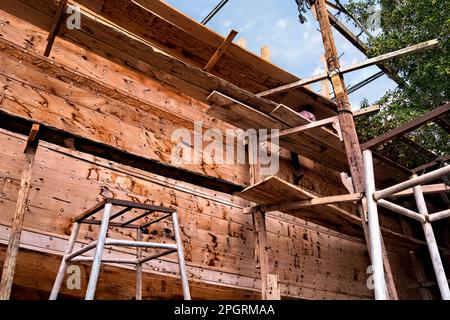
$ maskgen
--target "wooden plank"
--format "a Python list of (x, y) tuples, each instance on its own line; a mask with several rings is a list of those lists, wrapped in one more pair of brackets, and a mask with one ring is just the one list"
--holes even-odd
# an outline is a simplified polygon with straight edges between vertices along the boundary
[(55, 17), (54, 17), (53, 21), (47, 41), (47, 45), (44, 52), (44, 56), (47, 57), (49, 56), (54, 42), (57, 35), (66, 12), (68, 0), (59, 0), (58, 8), (57, 8)]
[(307, 130), (325, 126), (333, 123), (338, 120), (338, 119), (337, 115), (333, 117), (316, 121), (314, 121), (305, 125), (300, 126), (289, 129), (286, 129), (280, 132), (279, 134), (280, 138), (281, 136), (285, 136), (300, 132)]
[[(312, 123), (301, 116), (293, 110), (283, 105), (278, 106), (270, 115), (270, 116), (251, 107), (243, 103), (221, 93), (214, 91), (208, 98), (209, 103), (213, 105), (208, 109), (207, 114), (218, 118), (239, 128), (246, 129), (278, 129), (282, 130), (291, 126), (299, 126)], [(339, 137), (330, 130), (323, 128), (316, 128), (290, 136), (280, 137), (280, 146), (309, 158), (319, 163), (323, 163), (333, 169), (341, 171), (345, 171), (347, 167), (342, 144)]]
[[(341, 76), (345, 74), (378, 64), (396, 58), (401, 57), (408, 54), (413, 53), (424, 50), (429, 49), (435, 48), (439, 43), (439, 39), (435, 39), (415, 45), (399, 50), (368, 59), (367, 60), (333, 70), (336, 73), (332, 73), (332, 75), (337, 75)], [(330, 73), (326, 72), (328, 73), (319, 74), (303, 80), (300, 80), (271, 89), (258, 93), (258, 96), (261, 97), (267, 96), (287, 91), (309, 84), (322, 80), (330, 78)]]
[[(281, 204), (305, 200), (312, 200), (315, 196), (300, 187), (293, 185), (277, 177), (269, 177), (263, 181), (247, 188), (238, 195), (245, 199), (261, 205), (283, 205)], [(343, 227), (348, 227), (350, 223), (356, 224), (360, 221), (357, 217), (333, 205), (327, 205), (313, 213), (308, 210), (303, 208), (299, 209), (294, 209), (280, 210), (286, 213), (312, 221), (315, 223), (336, 229)], [(351, 229), (350, 234), (360, 234), (360, 228), (355, 224), (353, 229)]]
[(377, 112), (380, 110), (380, 106), (379, 105), (375, 105), (373, 106), (368, 107), (355, 111), (353, 111), (353, 116), (356, 117), (362, 115), (364, 115), (368, 113)]
[(67, 147), (67, 141), (72, 141), (74, 150), (88, 153), (101, 158), (108, 159), (115, 162), (141, 169), (145, 171), (159, 174), (201, 186), (206, 186), (211, 189), (231, 194), (244, 188), (244, 186), (231, 183), (224, 180), (208, 176), (165, 164), (154, 160), (130, 153), (119, 148), (103, 143), (82, 137), (76, 134), (53, 127), (40, 122), (34, 122), (24, 117), (19, 116), (0, 110), (0, 127), (13, 132), (23, 134), (30, 130), (34, 123), (39, 123), (42, 131), (41, 139), (45, 141), (59, 145), (63, 147)]
[(224, 54), (225, 52), (231, 44), (238, 32), (234, 30), (231, 30), (229, 34), (216, 51), (203, 69), (204, 71), (209, 72), (212, 70), (219, 60)]
[(342, 195), (335, 196), (323, 197), (297, 201), (273, 205), (265, 205), (249, 208), (242, 213), (248, 214), (252, 213), (256, 211), (260, 210), (264, 212), (275, 211), (280, 211), (291, 210), (310, 207), (330, 204), (334, 204), (344, 202), (352, 202), (361, 200), (363, 197), (363, 193), (358, 193), (354, 194)]
[(31, 129), (25, 154), (25, 164), (22, 173), (19, 192), (17, 199), (15, 212), (7, 250), (4, 263), (0, 286), (0, 300), (9, 300), (11, 293), (19, 248), (23, 225), (28, 201), (28, 197), (32, 181), (32, 171), (39, 141), (36, 138), (40, 127), (35, 125)]
[[(283, 105), (279, 105), (276, 109), (271, 112), (270, 115), (275, 118), (292, 127), (297, 127), (305, 125), (310, 125), (315, 122), (310, 121), (288, 107)], [(310, 128), (312, 129), (304, 133), (309, 136), (314, 137), (320, 141), (327, 145), (332, 146), (338, 150), (343, 151), (343, 147), (338, 135), (331, 130), (326, 128)]]
[(207, 114), (211, 115), (236, 126), (245, 129), (280, 129), (284, 127), (280, 122), (261, 112), (243, 103), (214, 90), (207, 98), (207, 100), (212, 106), (208, 109)]
[[(194, 273), (201, 276), (201, 281), (208, 281), (204, 274), (213, 269), (218, 280), (220, 272), (231, 272), (237, 276), (222, 276), (222, 284), (236, 286), (235, 282), (244, 283), (244, 276), (254, 272), (250, 223), (230, 201), (224, 205), (219, 203), (213, 192), (209, 192), (211, 198), (199, 194), (186, 184), (172, 181), (165, 185), (146, 182), (152, 175), (92, 157), (52, 146), (48, 154), (43, 151), (37, 161), (46, 160), (42, 170), (36, 169), (36, 173), (44, 180), (38, 179), (40, 191), (34, 190), (30, 209), (31, 214), (40, 219), (30, 219), (29, 223), (53, 234), (63, 234), (69, 225), (69, 218), (82, 207), (91, 205), (101, 189), (107, 188), (119, 197), (139, 198), (143, 201), (150, 198), (167, 205), (173, 203), (185, 213), (183, 222), (184, 229), (194, 250), (189, 252), (193, 257), (192, 264), (203, 267), (204, 273)], [(283, 253), (272, 256), (278, 263), (278, 271), (283, 276), (281, 287), (284, 296), (290, 290), (290, 297), (334, 297), (338, 291), (344, 299), (347, 295), (363, 295), (370, 298), (370, 293), (364, 287), (364, 281), (353, 281), (353, 267), (357, 266), (358, 278), (362, 279), (366, 276), (364, 267), (368, 263), (364, 252), (359, 243), (351, 242), (342, 235), (305, 223), (299, 219), (295, 221), (284, 216), (284, 220), (269, 214), (267, 219), (269, 242), (273, 249)], [(20, 166), (13, 171), (11, 165), (12, 152), (23, 149), (16, 139), (11, 141), (6, 138), (2, 140), (2, 159), (0, 172), (10, 171), (9, 177), (15, 179)], [(55, 213), (60, 213), (60, 204), (50, 197), (65, 199), (66, 189), (71, 189), (68, 200), (71, 204), (64, 204), (63, 218), (55, 217)], [(300, 268), (293, 268), (295, 253), (302, 253)], [(259, 292), (259, 274), (252, 277), (248, 288), (252, 288), (253, 282)], [(336, 185), (324, 183), (322, 188), (318, 186), (313, 188), (333, 191)], [(11, 212), (5, 201), (1, 205), (3, 212)], [(215, 244), (208, 232), (217, 237), (217, 250), (213, 248)], [(321, 259), (314, 244), (320, 242), (321, 250)], [(74, 190), (80, 190), (78, 199), (73, 198)], [(308, 242), (302, 238), (304, 231), (308, 233)], [(211, 259), (216, 263), (215, 267), (207, 266)], [(152, 231), (164, 232), (163, 228), (150, 230), (150, 236)], [(10, 153), (3, 150), (11, 150), (10, 157), (5, 157)], [(76, 172), (72, 181), (72, 169)], [(184, 191), (180, 192), (182, 185), (186, 186)], [(53, 224), (57, 228), (57, 232), (53, 232)], [(213, 260), (216, 253), (219, 260)], [(309, 254), (304, 252), (304, 248), (309, 250)], [(88, 231), (88, 238), (93, 234)], [(103, 165), (97, 168), (96, 163)], [(9, 147), (5, 147), (3, 143), (7, 143)], [(6, 215), (4, 222), (10, 217)], [(213, 297), (220, 294), (214, 292)], [(8, 190), (1, 191), (11, 194)], [(48, 273), (53, 275), (56, 270)], [(85, 199), (91, 199), (87, 204)], [(299, 275), (304, 275), (303, 281)]]
[[(181, 13), (167, 4), (160, 1), (142, 0), (133, 0), (133, 4), (137, 4), (142, 8), (146, 8), (148, 12), (143, 12), (130, 5), (128, 0), (123, 4), (121, 9), (115, 8), (116, 4), (112, 1), (106, 1), (103, 10), (94, 10), (122, 27), (135, 33), (159, 47), (190, 63), (195, 63), (194, 59), (202, 59), (200, 65), (202, 68), (213, 52), (223, 41), (223, 37)], [(299, 78), (262, 59), (237, 44), (230, 45), (227, 56), (222, 59), (215, 72), (223, 78), (251, 92), (259, 92), (265, 89), (293, 81)], [(286, 95), (270, 97), (275, 101), (284, 103), (292, 107), (303, 107), (310, 104), (322, 117), (328, 117), (334, 114), (334, 105), (330, 100), (326, 99), (310, 90), (300, 89)], [(151, 26), (143, 20), (150, 21), (155, 25), (155, 33), (148, 34), (145, 29)], [(81, 4), (92, 7), (88, 0), (82, 0)], [(139, 13), (140, 19), (135, 18), (137, 10)], [(131, 20), (123, 18), (132, 14)], [(182, 30), (182, 33), (174, 29), (174, 26)], [(140, 26), (134, 21), (139, 20)], [(241, 70), (237, 74), (235, 70)], [(193, 40), (189, 40), (192, 36)]]
[[(439, 183), (441, 184), (423, 185), (421, 186), (423, 194), (438, 194), (442, 192), (449, 192), (450, 190), (450, 186), (449, 186), (444, 183)], [(414, 195), (413, 190), (412, 188), (405, 190), (390, 196), (390, 198), (396, 198)]]
[[(366, 44), (362, 41), (336, 17), (332, 13), (328, 12), (329, 19), (332, 26), (361, 52), (367, 56), (368, 48)], [(381, 63), (376, 65), (386, 74), (399, 85), (405, 85), (404, 80), (398, 76), (396, 72), (389, 67)]]
[(408, 122), (398, 127), (368, 141), (361, 146), (362, 150), (372, 148), (382, 143), (392, 140), (396, 138), (412, 131), (420, 127), (429, 122), (433, 121), (438, 118), (449, 112), (450, 108), (450, 102), (431, 111)]

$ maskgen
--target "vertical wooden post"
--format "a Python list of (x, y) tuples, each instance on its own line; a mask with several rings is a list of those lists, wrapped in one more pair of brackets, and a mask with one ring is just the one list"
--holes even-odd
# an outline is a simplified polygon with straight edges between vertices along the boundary
[(239, 38), (236, 42), (237, 45), (244, 49), (246, 49), (247, 45), (247, 42), (245, 38)]
[(261, 277), (261, 292), (263, 301), (268, 299), (267, 295), (268, 283), (267, 283), (269, 272), (269, 261), (267, 251), (267, 243), (265, 221), (265, 217), (264, 213), (260, 212), (253, 213), (253, 220), (255, 239), (255, 258), (258, 266), (259, 265)]
[(261, 47), (261, 58), (266, 61), (270, 62), (270, 46), (269, 48), (266, 44), (265, 46)]
[[(327, 97), (325, 98), (330, 98), (330, 89), (329, 80), (327, 79), (321, 81), (321, 88), (322, 96)], [(321, 55), (321, 60), (323, 64), (325, 72), (328, 72), (328, 67), (326, 58), (324, 54)]]
[[(143, 273), (143, 267), (141, 263), (137, 263), (139, 264), (136, 264), (136, 300), (142, 300), (142, 282), (143, 276), (142, 271)], [(136, 236), (136, 241), (141, 242), (143, 238), (141, 229), (137, 229)], [(142, 247), (136, 247), (136, 257), (138, 260), (142, 258)]]
[[(345, 87), (343, 76), (338, 71), (340, 67), (340, 63), (332, 32), (331, 25), (329, 21), (327, 8), (325, 0), (315, 0), (315, 10), (320, 27), (325, 50), (325, 56), (329, 72), (331, 76), (331, 80), (335, 95), (338, 109), (339, 121), (348, 161), (355, 192), (364, 192), (363, 176), (364, 178), (362, 155), (349, 100)], [(383, 240), (382, 239), (383, 260), (386, 276), (387, 288), (390, 299), (398, 299), (386, 251)], [(368, 248), (370, 247), (368, 227), (363, 208), (360, 205), (359, 211)]]
[(38, 142), (37, 136), (39, 131), (39, 125), (33, 124), (27, 143), (25, 151), (25, 157), (26, 159), (22, 173), (20, 187), (17, 200), (14, 218), (4, 263), (0, 287), (0, 300), (9, 300), (13, 283), (17, 257), (19, 249), (21, 235), (27, 204), (29, 191), (31, 186), (32, 174), (32, 170), (39, 140)]
[[(422, 264), (423, 262), (419, 259), (414, 251), (410, 251), (410, 257), (413, 268), (415, 272), (417, 281), (419, 284), (427, 281), (427, 278)], [(433, 298), (431, 293), (429, 289), (427, 288), (421, 287), (419, 289), (424, 300), (432, 300)]]
[[(280, 296), (278, 284), (272, 284), (277, 279), (277, 275), (273, 275), (269, 274), (270, 270), (269, 261), (267, 250), (267, 244), (265, 220), (265, 214), (259, 211), (253, 214), (254, 243), (255, 255), (255, 265), (260, 269), (261, 279), (261, 291), (262, 299), (265, 300), (269, 299), (274, 300), (278, 296)], [(250, 182), (252, 186), (261, 180), (260, 165), (258, 161), (258, 153), (259, 143), (257, 149), (249, 143), (248, 146), (248, 155), (250, 162)], [(272, 285), (268, 284), (271, 278)]]
[(267, 279), (267, 297), (266, 295), (267, 300), (281, 300), (281, 297), (279, 285), (279, 278), (278, 274), (268, 274)]
[(53, 46), (53, 44), (58, 33), (67, 8), (67, 6), (68, 0), (60, 0), (59, 3), (51, 28), (47, 41), (47, 45), (44, 52), (44, 56), (47, 57), (49, 56)]

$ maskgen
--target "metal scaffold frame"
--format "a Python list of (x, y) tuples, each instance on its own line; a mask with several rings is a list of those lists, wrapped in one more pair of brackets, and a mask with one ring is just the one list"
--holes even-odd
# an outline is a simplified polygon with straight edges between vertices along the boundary
[[(75, 218), (68, 246), (61, 262), (59, 270), (50, 295), (50, 300), (56, 300), (59, 292), (69, 263), (80, 262), (92, 262), (92, 267), (87, 288), (85, 300), (94, 300), (100, 269), (101, 263), (128, 264), (136, 265), (136, 300), (142, 300), (142, 265), (147, 262), (175, 252), (177, 252), (181, 280), (182, 284), (183, 296), (186, 301), (191, 299), (185, 263), (184, 253), (177, 213), (174, 209), (128, 201), (108, 198)], [(142, 230), (171, 216), (173, 226), (175, 239), (176, 243), (159, 243), (142, 241)], [(81, 224), (100, 225), (98, 239), (83, 247), (78, 250), (73, 251), (80, 228)], [(136, 259), (106, 259), (102, 257), (105, 246), (115, 246), (136, 247)], [(108, 226), (132, 229), (136, 229), (136, 241), (112, 239), (107, 237)], [(137, 216), (123, 223), (110, 222), (117, 218), (132, 210), (133, 209), (144, 210), (144, 213)], [(132, 224), (135, 222), (146, 217), (150, 214), (155, 212), (162, 213), (165, 215), (150, 221), (146, 221), (140, 224)], [(142, 257), (142, 248), (161, 249), (165, 250), (146, 257)], [(101, 220), (92, 220), (93, 215), (102, 210), (103, 212)], [(82, 256), (82, 255), (95, 248), (95, 254), (91, 257)], [(111, 215), (112, 207), (114, 206), (122, 207), (122, 209), (116, 213)]]
[[(378, 205), (400, 214), (421, 222), (425, 236), (426, 241), (442, 299), (445, 300), (450, 300), (450, 290), (432, 226), (432, 222), (450, 217), (450, 209), (430, 214), (427, 208), (421, 185), (450, 174), (450, 166), (445, 166), (441, 168), (420, 176), (414, 175), (408, 180), (382, 190), (375, 191), (375, 183), (372, 154), (371, 150), (368, 149), (363, 152), (368, 220), (373, 271), (375, 298), (379, 300), (387, 299), (386, 288), (382, 255), (380, 226), (378, 216)], [(414, 211), (393, 203), (385, 199), (397, 193), (412, 187), (413, 188), (416, 205), (419, 212)]]

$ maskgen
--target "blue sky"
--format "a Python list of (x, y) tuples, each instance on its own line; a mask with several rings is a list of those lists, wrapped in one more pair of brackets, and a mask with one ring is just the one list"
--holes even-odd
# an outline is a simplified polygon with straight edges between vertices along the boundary
[[(294, 0), (230, 0), (210, 22), (207, 26), (223, 36), (227, 35), (232, 28), (239, 32), (236, 39), (245, 38), (247, 42), (247, 49), (259, 55), (260, 48), (265, 45), (270, 46), (272, 64), (273, 63), (301, 78), (305, 78), (323, 72), (320, 56), (323, 52), (323, 46), (317, 22), (308, 11), (308, 22), (304, 24), (299, 24), (297, 7)], [(350, 95), (351, 103), (353, 108), (359, 108), (360, 102), (364, 98), (368, 99), (370, 103), (374, 102), (388, 90), (395, 88), (395, 83), (385, 76), (383, 76), (370, 84)], [(220, 0), (165, 0), (171, 5), (196, 20), (201, 21), (215, 6)], [(356, 49), (338, 33), (334, 32), (336, 42), (343, 66), (364, 60), (365, 56)], [(380, 70), (376, 67), (371, 67), (345, 75), (346, 85), (354, 85)], [(318, 86), (313, 86), (313, 89), (319, 90)]]

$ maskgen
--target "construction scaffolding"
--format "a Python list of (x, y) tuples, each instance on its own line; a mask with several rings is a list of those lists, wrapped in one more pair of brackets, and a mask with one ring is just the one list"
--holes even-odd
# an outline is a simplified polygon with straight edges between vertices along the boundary
[[(444, 105), (406, 124), (360, 145), (353, 118), (378, 111), (379, 106), (352, 112), (343, 75), (376, 64), (395, 77), (383, 62), (418, 51), (434, 49), (440, 44), (439, 38), (345, 67), (341, 66), (332, 31), (333, 25), (361, 48), (361, 44), (328, 10), (330, 2), (323, 0), (310, 1), (321, 29), (327, 73), (301, 80), (271, 64), (267, 47), (262, 50), (262, 60), (232, 42), (238, 33), (232, 29), (226, 38), (217, 35), (159, 1), (104, 1), (100, 3), (78, 0), (85, 29), (69, 31), (63, 23), (70, 0), (49, 1), (6, 0), (0, 8), (11, 13), (4, 37), (0, 39), (0, 53), (3, 63), (0, 76), (5, 85), (0, 107), (0, 126), (8, 132), (28, 136), (18, 192), (3, 268), (0, 298), (9, 300), (13, 286), (19, 248), (30, 245), (23, 233), (43, 240), (39, 223), (27, 229), (24, 223), (35, 184), (33, 168), (39, 142), (56, 157), (63, 153), (86, 172), (75, 189), (73, 203), (67, 200), (69, 189), (59, 180), (57, 187), (47, 185), (49, 195), (42, 198), (88, 209), (81, 215), (56, 222), (51, 210), (46, 221), (57, 224), (52, 232), (64, 235), (55, 254), (63, 257), (49, 298), (57, 299), (69, 263), (93, 263), (84, 299), (94, 300), (101, 265), (131, 265), (135, 270), (135, 296), (138, 301), (143, 297), (144, 265), (158, 259), (163, 267), (153, 265), (147, 270), (158, 278), (168, 274), (173, 278), (177, 266), (184, 300), (192, 298), (188, 281), (197, 281), (195, 297), (208, 298), (211, 291), (229, 297), (276, 299), (305, 296), (315, 297), (316, 281), (304, 285), (300, 272), (294, 223), (301, 220), (305, 228), (314, 222), (314, 232), (327, 232), (328, 238), (341, 236), (351, 250), (359, 250), (359, 269), (347, 265), (349, 276), (324, 274), (322, 295), (327, 297), (328, 277), (334, 277), (335, 299), (343, 296), (372, 297), (359, 275), (366, 275), (364, 253), (368, 252), (373, 271), (375, 299), (399, 299), (399, 289), (393, 269), (399, 264), (388, 255), (388, 244), (406, 248), (428, 247), (442, 299), (450, 300), (450, 293), (441, 254), (445, 249), (435, 239), (432, 223), (450, 217), (449, 209), (428, 211), (424, 196), (441, 196), (450, 189), (446, 183), (429, 184), (450, 175), (449, 157), (439, 157), (421, 145), (415, 148), (428, 156), (430, 162), (413, 169), (406, 168), (376, 151), (378, 145), (395, 139), (414, 144), (405, 134), (431, 121), (445, 128), (450, 104)], [(224, 167), (206, 164), (174, 164), (170, 157), (174, 143), (165, 135), (200, 119), (210, 128), (278, 130), (279, 153), (289, 152), (280, 176), (263, 176), (260, 162), (248, 161), (249, 165)], [(401, 232), (383, 219), (388, 216), (379, 206), (422, 223), (424, 238)], [(104, 257), (104, 247), (136, 247), (133, 257)], [(335, 99), (312, 92), (306, 85), (322, 80), (325, 93), (331, 81)], [(42, 41), (42, 30), (34, 31), (38, 45), (23, 48), (16, 39), (29, 40), (28, 30), (40, 27), (49, 35)], [(173, 296), (178, 287), (164, 277), (160, 286), (165, 298)], [(171, 217), (175, 243), (164, 243), (172, 237), (168, 228), (149, 230)], [(314, 122), (300, 114), (304, 107), (312, 107), (317, 118)], [(259, 144), (255, 150), (248, 146), (246, 158), (254, 161), (263, 145)], [(205, 20), (205, 25), (227, 2), (222, 0)], [(310, 180), (301, 185), (302, 171), (309, 164)], [(76, 242), (81, 227), (87, 227), (85, 238), (93, 241)], [(134, 209), (142, 210), (121, 222), (114, 222)], [(323, 249), (317, 245), (315, 258), (311, 265), (318, 264)], [(142, 247), (163, 250), (144, 257)], [(142, 241), (144, 230), (160, 242)], [(177, 251), (177, 262), (159, 259)], [(247, 244), (247, 224), (252, 228), (253, 243)], [(60, 185), (64, 186), (66, 198), (54, 196)], [(102, 184), (94, 199), (92, 186), (86, 182)], [(180, 228), (177, 216), (181, 209), (185, 218)], [(362, 250), (354, 239), (364, 239), (366, 247)], [(285, 231), (287, 244), (276, 242)], [(312, 235), (305, 232), (301, 239), (312, 242)], [(154, 220), (147, 220), (151, 213), (163, 213)], [(407, 200), (413, 197), (417, 208), (416, 212)], [(275, 257), (292, 256), (279, 264)], [(114, 235), (127, 239), (114, 239), (107, 234), (110, 229)], [(363, 283), (357, 291), (352, 284), (358, 281)], [(280, 279), (279, 267), (289, 280)], [(115, 193), (132, 201), (117, 200)], [(143, 204), (151, 199), (162, 205)], [(123, 232), (122, 228), (136, 231), (133, 235)], [(327, 261), (328, 267), (336, 268), (337, 263)], [(413, 225), (400, 219), (401, 227)], [(91, 230), (92, 226), (100, 226), (98, 234)], [(21, 33), (20, 25), (26, 23), (27, 29)], [(341, 254), (330, 254), (337, 262)], [(122, 209), (112, 214), (114, 205)], [(72, 232), (65, 231), (71, 221)], [(103, 210), (101, 218), (92, 217)], [(49, 172), (45, 179), (56, 178)], [(85, 255), (95, 248), (94, 256)], [(255, 259), (256, 269), (248, 258)], [(432, 201), (440, 206), (440, 198)], [(69, 180), (74, 180), (75, 168)], [(92, 207), (95, 198), (100, 202)], [(315, 266), (309, 272), (318, 272)]]

